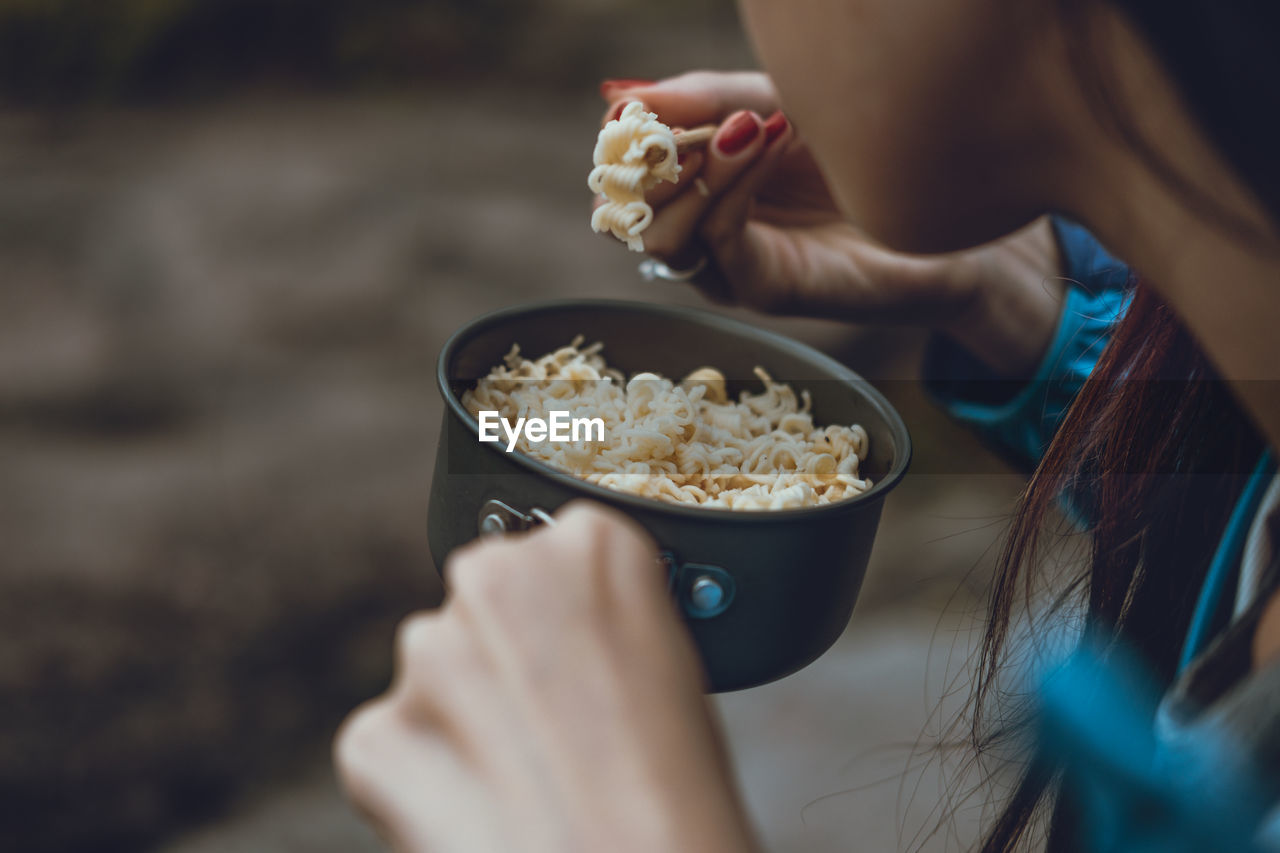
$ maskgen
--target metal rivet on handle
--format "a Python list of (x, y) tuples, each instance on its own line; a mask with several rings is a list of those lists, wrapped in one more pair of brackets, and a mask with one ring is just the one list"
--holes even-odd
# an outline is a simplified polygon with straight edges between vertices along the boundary
[(497, 513), (489, 513), (484, 516), (481, 521), (479, 527), (479, 533), (483, 536), (489, 536), (501, 534), (507, 532), (508, 528), (506, 521), (503, 516)]
[(724, 588), (713, 578), (706, 575), (701, 575), (695, 579), (690, 589), (689, 597), (691, 605), (699, 611), (706, 613), (718, 610), (724, 602), (725, 596)]
[(686, 616), (695, 619), (711, 619), (723, 613), (732, 605), (735, 595), (735, 583), (733, 577), (722, 568), (705, 564), (687, 563), (680, 568), (680, 591), (678, 599)]

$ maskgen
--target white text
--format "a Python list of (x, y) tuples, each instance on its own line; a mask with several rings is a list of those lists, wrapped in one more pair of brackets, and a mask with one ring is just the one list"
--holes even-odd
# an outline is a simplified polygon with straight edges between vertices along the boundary
[(522, 433), (529, 442), (541, 443), (545, 441), (562, 442), (579, 442), (585, 435), (585, 441), (604, 441), (604, 421), (600, 418), (571, 418), (568, 411), (553, 410), (549, 412), (549, 418), (517, 418), (514, 425), (497, 411), (480, 411), (478, 416), (480, 442), (498, 442), (502, 440), (499, 431), (499, 427), (507, 438), (506, 452), (512, 452)]

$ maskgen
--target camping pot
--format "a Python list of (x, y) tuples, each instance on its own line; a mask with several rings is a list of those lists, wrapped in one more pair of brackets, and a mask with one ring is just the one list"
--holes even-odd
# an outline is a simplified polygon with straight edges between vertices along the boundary
[[(430, 550), (438, 568), (452, 550), (483, 534), (523, 529), (542, 522), (561, 505), (576, 498), (589, 498), (626, 513), (653, 535), (663, 555), (660, 565), (700, 653), (712, 692), (739, 689), (781, 678), (812, 662), (832, 645), (846, 626), (862, 583), (885, 497), (904, 475), (911, 453), (908, 430), (888, 401), (865, 380), (835, 360), (791, 339), (711, 312), (645, 303), (571, 300), (512, 307), (478, 318), (455, 333), (443, 347), (437, 366), (437, 384), (446, 404), (431, 490), (428, 524)], [(590, 484), (519, 452), (507, 453), (503, 443), (480, 443), (477, 420), (459, 402), (464, 392), (499, 364), (515, 342), (530, 359), (558, 349), (579, 335), (603, 343), (606, 361), (629, 376), (646, 370), (677, 380), (699, 366), (714, 366), (727, 377), (731, 399), (742, 389), (762, 390), (752, 368), (763, 366), (776, 380), (810, 392), (815, 424), (862, 424), (869, 436), (869, 454), (860, 469), (874, 484), (864, 495), (822, 506), (772, 511), (705, 508), (659, 501)]]

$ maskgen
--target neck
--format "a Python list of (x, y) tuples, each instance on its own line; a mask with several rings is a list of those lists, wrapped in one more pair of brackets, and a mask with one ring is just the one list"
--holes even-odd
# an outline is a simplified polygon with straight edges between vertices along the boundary
[[(1135, 225), (1140, 212), (1115, 223), (1105, 222), (1107, 215), (1098, 217), (1098, 230), (1117, 254), (1127, 260), (1143, 280), (1150, 283), (1177, 313), (1273, 448), (1280, 447), (1280, 335), (1277, 331), (1280, 308), (1276, 287), (1280, 285), (1275, 258), (1263, 258), (1239, 245), (1237, 239), (1204, 228), (1202, 220), (1187, 221), (1166, 207), (1163, 214), (1150, 217), (1151, 229)], [(1157, 219), (1163, 230), (1154, 231)]]
[(1112, 80), (1119, 104), (1141, 104), (1132, 130), (1189, 186), (1180, 187), (1152, 167), (1149, 157), (1112, 132), (1096, 134), (1085, 145), (1087, 176), (1079, 173), (1069, 184), (1070, 207), (1117, 255), (1125, 260), (1178, 314), (1273, 448), (1280, 446), (1280, 335), (1280, 238), (1265, 212), (1202, 134), (1145, 44), (1118, 17), (1104, 24), (1104, 34), (1117, 49)]

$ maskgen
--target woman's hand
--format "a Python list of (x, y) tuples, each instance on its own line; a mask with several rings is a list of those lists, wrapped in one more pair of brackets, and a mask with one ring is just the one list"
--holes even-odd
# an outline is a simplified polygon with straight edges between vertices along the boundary
[(395, 681), (388, 693), (357, 710), (345, 724), (334, 745), (337, 767), (348, 794), (396, 850), (463, 851), (739, 851), (755, 849), (733, 783), (720, 735), (702, 693), (702, 675), (695, 651), (671, 601), (653, 542), (633, 522), (610, 510), (580, 502), (560, 512), (558, 526), (468, 545), (445, 565), (450, 597), (440, 610), (407, 618), (398, 635)]
[(662, 184), (647, 194), (656, 216), (644, 234), (646, 251), (676, 269), (689, 268), (707, 254), (715, 263), (693, 282), (712, 300), (741, 304), (764, 312), (844, 319), (854, 322), (906, 323), (926, 326), (950, 335), (998, 372), (1011, 376), (1029, 374), (1038, 362), (1056, 326), (1061, 297), (1060, 259), (1047, 219), (1039, 221), (998, 242), (969, 251), (928, 258), (889, 251), (868, 239), (838, 208), (810, 151), (780, 111), (772, 84), (764, 74), (695, 72), (655, 83), (604, 84), (601, 92), (610, 103), (607, 120), (625, 103), (637, 99), (673, 128), (717, 123), (721, 126), (705, 151), (686, 156), (679, 184)]

